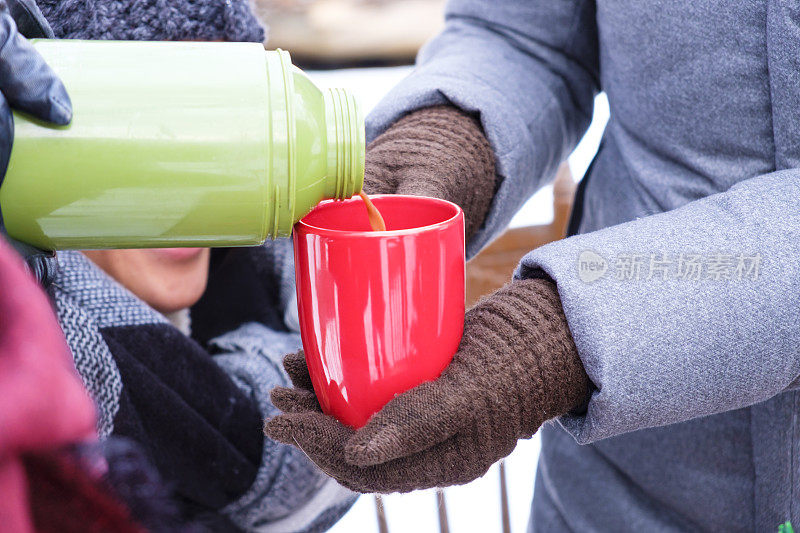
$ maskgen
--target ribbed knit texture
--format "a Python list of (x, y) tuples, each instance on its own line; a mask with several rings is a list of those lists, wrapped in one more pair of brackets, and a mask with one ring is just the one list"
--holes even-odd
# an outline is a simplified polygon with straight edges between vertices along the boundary
[(349, 488), (362, 492), (403, 492), (430, 487), (466, 483), (483, 475), (494, 462), (511, 453), (519, 439), (531, 437), (544, 421), (566, 413), (586, 400), (590, 391), (590, 384), (572, 340), (555, 285), (548, 279), (515, 281), (486, 298), (467, 313), (461, 345), (452, 362), (439, 379), (425, 383), (393, 399), (361, 429), (355, 432), (322, 413), (314, 400), (302, 354), (286, 357), (285, 366), (295, 385), (295, 389), (276, 389), (272, 394), (273, 403), (287, 414), (268, 420), (265, 432), (274, 439), (300, 447), (324, 471)]
[(251, 10), (249, 0), (117, 0), (113, 1), (95, 0), (39, 0), (38, 5), (58, 38), (113, 40), (175, 40), (264, 42), (265, 30)]
[(483, 222), (494, 194), (496, 177), (494, 155), (477, 119), (453, 106), (445, 105), (422, 109), (403, 117), (367, 147), (364, 190), (370, 194), (391, 193), (431, 196), (451, 201), (461, 206), (465, 213), (466, 233), (468, 239), (477, 231)]

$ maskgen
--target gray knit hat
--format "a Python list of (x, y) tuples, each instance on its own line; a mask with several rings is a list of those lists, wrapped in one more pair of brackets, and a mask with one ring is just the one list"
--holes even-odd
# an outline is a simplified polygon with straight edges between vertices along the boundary
[(38, 0), (38, 4), (44, 16), (52, 27), (56, 38), (138, 40), (210, 40), (264, 42), (265, 30), (252, 11), (249, 0)]

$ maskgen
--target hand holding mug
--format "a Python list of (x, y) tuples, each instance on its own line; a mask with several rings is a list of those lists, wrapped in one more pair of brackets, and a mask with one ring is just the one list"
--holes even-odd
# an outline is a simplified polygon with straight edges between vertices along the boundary
[(285, 413), (266, 422), (265, 431), (273, 439), (299, 447), (324, 471), (345, 486), (360, 492), (402, 492), (432, 487), (466, 483), (483, 475), (493, 463), (512, 452), (518, 439), (531, 437), (544, 421), (567, 412), (586, 400), (591, 386), (574, 346), (555, 286), (549, 279), (515, 281), (481, 301), (466, 314), (463, 337), (453, 360), (438, 379), (424, 383), (392, 399), (361, 428), (355, 431), (322, 412), (313, 390), (303, 353), (287, 356), (284, 364), (295, 388), (277, 388), (272, 393), (273, 403)]

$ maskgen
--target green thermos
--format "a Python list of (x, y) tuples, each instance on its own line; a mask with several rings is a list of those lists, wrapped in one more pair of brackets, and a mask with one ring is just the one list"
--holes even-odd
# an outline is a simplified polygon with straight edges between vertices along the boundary
[(320, 91), (298, 68), (292, 66), (288, 52), (264, 50), (259, 43), (143, 42), (39, 40), (34, 45), (65, 83), (73, 104), (74, 118), (68, 127), (54, 127), (15, 112), (15, 137), (7, 174), (0, 191), (0, 203), (9, 236), (42, 249), (76, 249), (256, 245), (269, 238), (290, 235), (293, 224), (325, 198), (346, 199), (362, 190), (365, 148), (363, 119), (353, 97), (343, 90)]

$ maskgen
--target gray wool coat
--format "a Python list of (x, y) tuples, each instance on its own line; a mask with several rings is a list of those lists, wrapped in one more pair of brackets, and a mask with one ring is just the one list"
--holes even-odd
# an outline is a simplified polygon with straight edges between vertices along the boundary
[(484, 227), (468, 246), (472, 255), (499, 233), (522, 203), (551, 177), (588, 127), (595, 93), (606, 91), (612, 112), (599, 154), (583, 182), (576, 220), (577, 236), (534, 250), (523, 259), (515, 276), (523, 278), (545, 271), (556, 281), (579, 354), (595, 388), (587, 407), (544, 427), (530, 528), (534, 531), (773, 531), (787, 519), (800, 523), (800, 209), (800, 3), (789, 0), (453, 0), (448, 4), (446, 30), (422, 50), (414, 73), (391, 92), (369, 118), (368, 135), (373, 138), (405, 112), (446, 101), (478, 114), (495, 152), (502, 183)]

